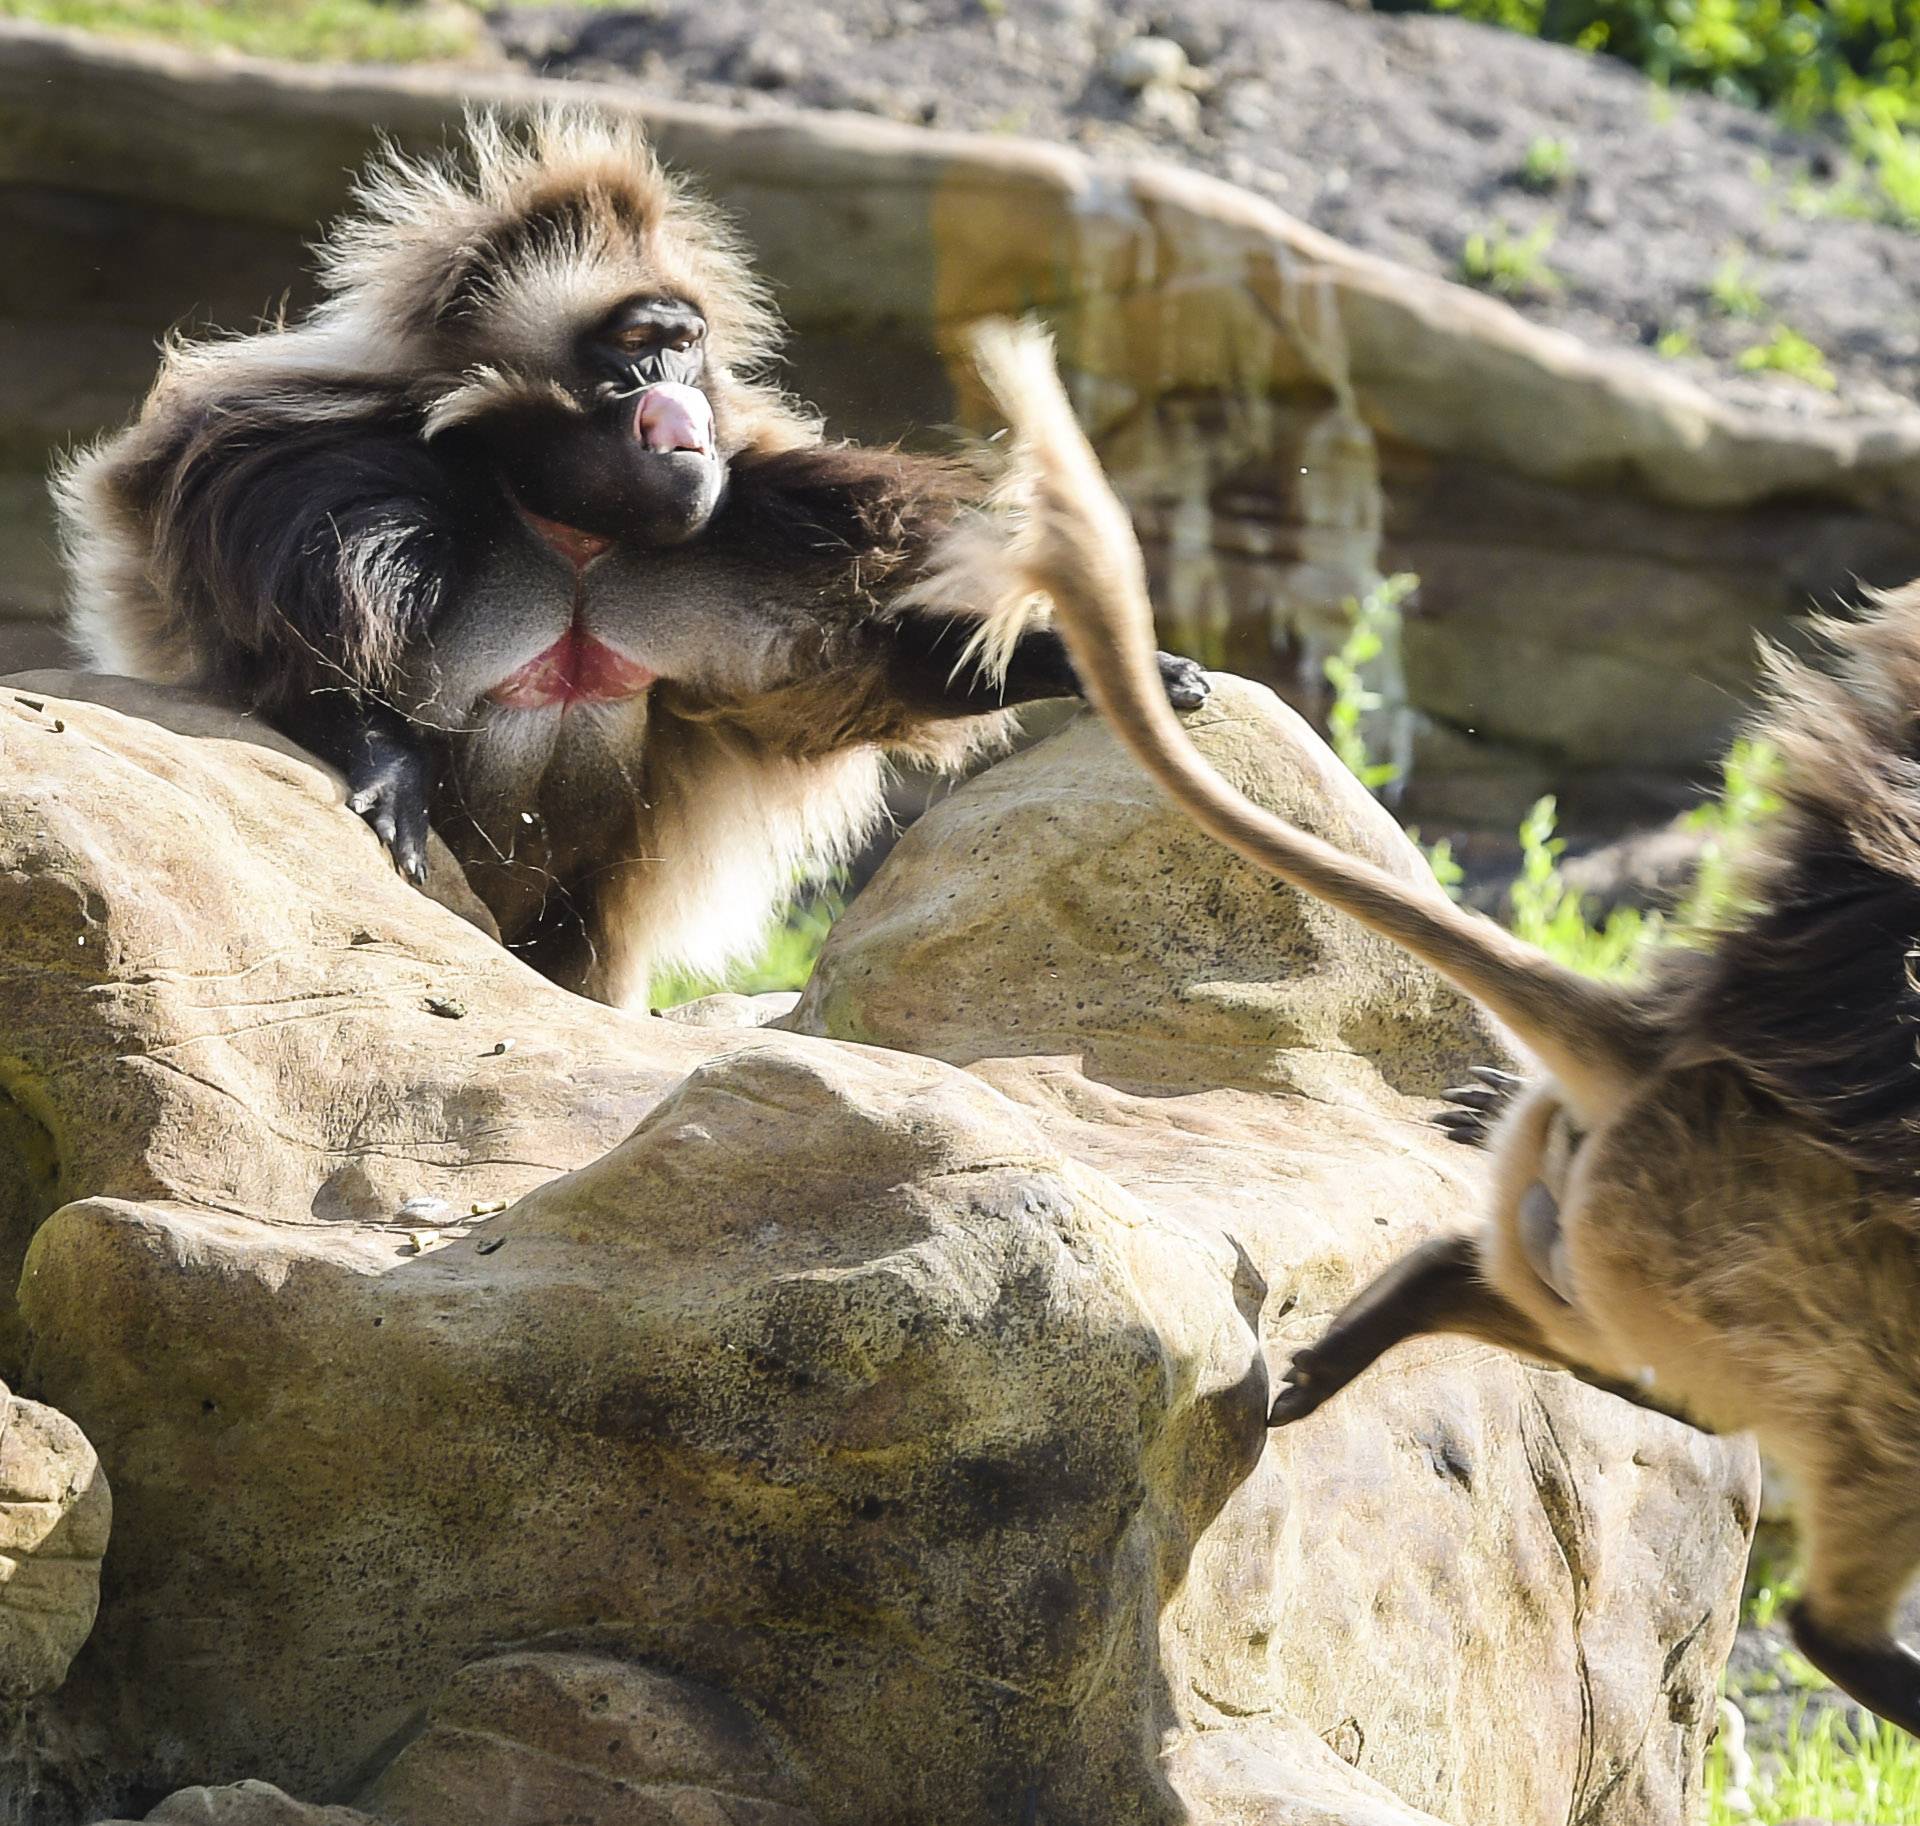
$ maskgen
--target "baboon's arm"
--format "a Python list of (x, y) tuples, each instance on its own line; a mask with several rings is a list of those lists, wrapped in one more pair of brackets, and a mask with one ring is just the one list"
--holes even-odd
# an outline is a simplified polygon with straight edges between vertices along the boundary
[(1850, 1698), (1909, 1733), (1920, 1737), (1920, 1655), (1888, 1636), (1866, 1644), (1847, 1642), (1825, 1629), (1804, 1600), (1793, 1607), (1788, 1616), (1796, 1647), (1815, 1668)]
[(386, 846), (400, 870), (416, 883), (425, 881), (427, 869), (428, 806), (432, 772), (426, 750), (409, 724), (396, 711), (343, 687), (316, 693), (264, 714), (277, 728), (346, 776), (349, 808), (366, 819)]
[[(896, 684), (916, 706), (937, 715), (972, 716), (1049, 698), (1082, 696), (1082, 686), (1061, 635), (1050, 628), (1035, 628), (1021, 634), (1007, 655), (1004, 677), (976, 663), (970, 650), (980, 627), (976, 620), (923, 613), (901, 617), (894, 627), (892, 669)], [(1203, 669), (1193, 660), (1163, 652), (1156, 655), (1163, 690), (1170, 705), (1177, 710), (1197, 709), (1211, 693)]]
[(1636, 1406), (1698, 1428), (1699, 1422), (1643, 1387), (1601, 1375), (1561, 1355), (1548, 1342), (1532, 1319), (1487, 1280), (1476, 1236), (1463, 1234), (1430, 1240), (1380, 1275), (1341, 1310), (1319, 1343), (1295, 1354), (1269, 1413), (1269, 1425), (1284, 1426), (1308, 1416), (1395, 1345), (1423, 1334), (1446, 1333), (1468, 1336), (1569, 1371), (1578, 1380)]
[(1433, 1239), (1388, 1268), (1342, 1309), (1318, 1344), (1295, 1353), (1269, 1414), (1269, 1425), (1284, 1426), (1305, 1417), (1346, 1386), (1389, 1349), (1411, 1337), (1438, 1332), (1460, 1333), (1522, 1354), (1560, 1362), (1532, 1320), (1486, 1280), (1476, 1237), (1463, 1234)]

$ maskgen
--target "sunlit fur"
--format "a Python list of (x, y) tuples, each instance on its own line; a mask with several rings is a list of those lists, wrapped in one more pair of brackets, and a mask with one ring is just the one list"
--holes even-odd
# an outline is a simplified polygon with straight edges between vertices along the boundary
[(1538, 1357), (1719, 1430), (1753, 1430), (1796, 1487), (1808, 1582), (1793, 1624), (1802, 1650), (1854, 1697), (1911, 1731), (1920, 1731), (1920, 1660), (1890, 1637), (1894, 1608), (1920, 1560), (1920, 753), (1920, 584), (1879, 600), (1859, 622), (1827, 627), (1831, 665), (1775, 657), (1756, 733), (1779, 754), (1782, 810), (1752, 852), (1728, 928), (1669, 954), (1643, 985), (1620, 990), (1578, 979), (1492, 925), (1310, 838), (1241, 799), (1205, 765), (1151, 689), (1152, 614), (1133, 536), (1072, 421), (1042, 340), (997, 330), (981, 346), (982, 371), (1016, 429), (1032, 516), (1018, 544), (955, 540), (937, 589), (995, 602), (1018, 622), (1035, 587), (1047, 591), (1089, 694), (1131, 749), (1199, 823), (1253, 861), (1403, 943), (1496, 1013), (1547, 1068), (1494, 1132), (1489, 1221), (1476, 1235), (1437, 1238), (1364, 1289), (1287, 1371), (1275, 1422), (1302, 1420), (1396, 1342), (1423, 1331), (1456, 1331)]
[[(894, 631), (934, 612), (905, 602), (931, 540), (983, 486), (967, 465), (824, 442), (818, 422), (767, 378), (780, 327), (732, 229), (659, 165), (637, 125), (572, 106), (517, 124), (481, 116), (447, 157), (380, 156), (320, 251), (323, 299), (307, 316), (250, 334), (168, 342), (156, 383), (132, 427), (77, 456), (55, 481), (72, 578), (71, 630), (91, 665), (152, 680), (192, 683), (278, 716), (332, 692), (393, 706), (440, 756), (432, 814), (513, 944), (560, 981), (610, 1001), (635, 1001), (660, 966), (716, 969), (753, 948), (795, 884), (841, 863), (878, 822), (890, 756), (955, 767), (1005, 733), (990, 690), (963, 714), (902, 687)], [(708, 530), (684, 546), (620, 548), (577, 578), (517, 520), (512, 504), (447, 456), (521, 411), (586, 422), (592, 403), (565, 374), (584, 331), (638, 295), (682, 298), (706, 318), (704, 390), (731, 488)], [(639, 698), (547, 712), (502, 709), (487, 692), (574, 625), (604, 636), (659, 677)], [(563, 944), (547, 930), (557, 895), (580, 900), (582, 930)], [(966, 643), (939, 646), (942, 673)]]

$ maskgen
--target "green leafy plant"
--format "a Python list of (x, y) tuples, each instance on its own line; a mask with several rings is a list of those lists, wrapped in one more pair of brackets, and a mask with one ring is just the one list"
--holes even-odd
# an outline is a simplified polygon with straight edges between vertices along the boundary
[(1510, 889), (1510, 926), (1516, 935), (1535, 944), (1569, 967), (1597, 977), (1612, 978), (1631, 974), (1641, 961), (1643, 950), (1658, 934), (1658, 918), (1627, 907), (1613, 909), (1596, 923), (1589, 914), (1587, 897), (1568, 884), (1559, 866), (1566, 842), (1556, 834), (1557, 804), (1552, 794), (1536, 800), (1520, 827), (1521, 869)]
[(1557, 226), (1550, 219), (1523, 236), (1514, 236), (1503, 228), (1469, 234), (1461, 252), (1460, 274), (1469, 283), (1507, 297), (1558, 291), (1563, 283), (1544, 257), (1554, 238)]
[(1709, 287), (1709, 295), (1716, 309), (1726, 316), (1744, 319), (1757, 319), (1766, 309), (1765, 298), (1749, 279), (1744, 255), (1736, 251), (1728, 255), (1716, 270)]
[(1575, 168), (1574, 146), (1570, 140), (1548, 135), (1533, 137), (1527, 146), (1518, 174), (1518, 180), (1523, 187), (1538, 194), (1565, 188), (1572, 180)]
[(1736, 364), (1745, 371), (1775, 371), (1825, 391), (1835, 391), (1837, 382), (1820, 348), (1788, 325), (1776, 325), (1768, 340), (1740, 352)]
[[(1363, 669), (1381, 657), (1398, 632), (1402, 605), (1418, 586), (1418, 577), (1411, 573), (1397, 573), (1381, 580), (1361, 598), (1348, 600), (1349, 631), (1340, 649), (1323, 663), (1323, 672), (1332, 692), (1326, 718), (1329, 742), (1337, 757), (1371, 792), (1395, 783), (1403, 771), (1395, 763), (1376, 761), (1366, 737), (1365, 718), (1383, 705), (1383, 698), (1367, 684)], [(1447, 838), (1424, 844), (1417, 828), (1408, 827), (1406, 834), (1422, 850), (1438, 884), (1456, 899), (1466, 877)]]
[(1655, 342), (1655, 350), (1660, 356), (1670, 359), (1682, 359), (1698, 354), (1698, 344), (1692, 331), (1682, 325), (1663, 332)]
[(1913, 130), (1912, 95), (1872, 94), (1846, 114), (1849, 139), (1856, 158), (1877, 189), (1881, 212), (1908, 227), (1920, 227), (1920, 139)]
[(1407, 572), (1381, 579), (1363, 598), (1348, 600), (1349, 629), (1340, 649), (1323, 662), (1323, 673), (1332, 692), (1326, 718), (1329, 743), (1340, 760), (1371, 792), (1391, 784), (1401, 771), (1393, 763), (1374, 760), (1363, 729), (1366, 718), (1383, 705), (1382, 697), (1366, 682), (1365, 669), (1383, 655), (1390, 640), (1397, 636), (1401, 605), (1417, 586), (1418, 578)]

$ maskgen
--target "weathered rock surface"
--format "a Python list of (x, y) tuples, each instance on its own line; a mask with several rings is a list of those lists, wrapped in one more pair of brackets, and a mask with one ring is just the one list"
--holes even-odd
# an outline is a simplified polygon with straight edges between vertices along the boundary
[(109, 1534), (112, 1500), (96, 1455), (79, 1428), (65, 1416), (38, 1403), (14, 1396), (0, 1383), (0, 1709), (57, 1688), (93, 1626), (98, 1603), (101, 1559)]
[[(1510, 833), (1535, 794), (1558, 789), (1571, 824), (1604, 829), (1667, 814), (1696, 795), (1754, 683), (1753, 633), (1785, 635), (1807, 607), (1920, 574), (1920, 411), (1802, 413), (1732, 401), (1648, 355), (1590, 346), (1481, 295), (1334, 240), (1244, 189), (1168, 165), (1090, 158), (1052, 145), (818, 113), (747, 117), (609, 87), (590, 91), (605, 106), (644, 112), (663, 150), (738, 213), (796, 331), (793, 380), (842, 433), (888, 437), (983, 417), (958, 328), (985, 313), (1036, 310), (1051, 322), (1078, 405), (1141, 527), (1171, 643), (1310, 700), (1351, 598), (1382, 570), (1416, 570), (1423, 586), (1385, 690), (1404, 701), (1388, 740), (1412, 769), (1407, 810), (1420, 820)], [(580, 99), (585, 86), (478, 73), (311, 70), (192, 58), (0, 22), (0, 218), (15, 256), (0, 279), (0, 578), (16, 611), (49, 614), (57, 591), (42, 475), (49, 452), (121, 418), (152, 378), (154, 338), (179, 319), (245, 326), (308, 265), (298, 244), (344, 203), (348, 175), (381, 128), (410, 146), (438, 145), (466, 105)], [(679, 31), (665, 15), (600, 21), (631, 36)], [(1261, 71), (1276, 109), (1312, 69)], [(1512, 39), (1510, 59), (1557, 54)], [(1429, 39), (1451, 22), (1401, 22)]]
[[(0, 1763), (0, 1819), (68, 1826), (197, 1781), (160, 1815), (252, 1826), (344, 1826), (322, 1801), (398, 1826), (647, 1822), (1331, 1822), (1352, 1826), (1680, 1823), (1691, 1800), (1755, 1498), (1751, 1457), (1491, 1352), (1448, 1344), (1407, 1350), (1313, 1422), (1268, 1440), (1264, 1360), (1314, 1332), (1359, 1276), (1468, 1207), (1479, 1165), (1421, 1121), (1441, 1080), (1499, 1045), (1469, 1008), (1379, 947), (1199, 843), (1087, 721), (957, 795), (920, 826), (842, 928), (788, 1031), (631, 1018), (566, 996), (397, 878), (322, 772), (232, 732), (186, 740), (160, 725), (200, 713), (153, 693), (148, 722), (91, 702), (82, 679), (0, 692), (0, 1001), (9, 1011), (5, 1088), (53, 1152), (52, 1189), (11, 1213), (33, 1235), (19, 1292), (23, 1386), (86, 1429), (116, 1490), (100, 1622), (61, 1689), (29, 1707), (39, 1760)], [(1413, 853), (1263, 692), (1224, 682), (1198, 735), (1265, 799), (1411, 874)]]
[[(176, 1792), (144, 1817), (150, 1822), (164, 1822), (171, 1826), (377, 1826), (365, 1814), (351, 1808), (301, 1803), (272, 1784), (250, 1780), (218, 1787), (197, 1786)], [(105, 1826), (132, 1826), (131, 1822), (108, 1822)]]

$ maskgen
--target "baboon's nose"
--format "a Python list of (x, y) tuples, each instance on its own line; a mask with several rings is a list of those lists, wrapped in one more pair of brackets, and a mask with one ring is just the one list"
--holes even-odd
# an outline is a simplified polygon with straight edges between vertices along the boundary
[(635, 404), (634, 434), (646, 448), (665, 451), (690, 451), (711, 455), (713, 447), (714, 415), (706, 396), (697, 388), (678, 382), (659, 382), (643, 390)]

